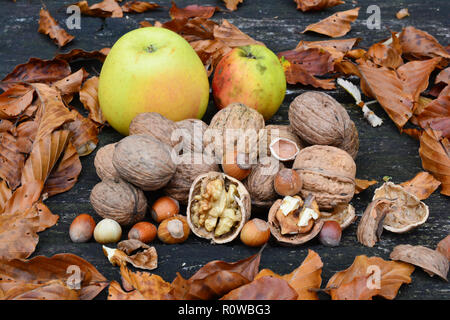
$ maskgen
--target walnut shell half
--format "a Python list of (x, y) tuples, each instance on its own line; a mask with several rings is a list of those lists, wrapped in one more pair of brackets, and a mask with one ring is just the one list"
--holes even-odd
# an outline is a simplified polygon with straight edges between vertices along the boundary
[(322, 220), (327, 221), (336, 221), (340, 226), (342, 230), (343, 230), (355, 222), (357, 218), (356, 214), (355, 209), (351, 204), (342, 204), (335, 207), (332, 212), (321, 212)]
[(408, 192), (401, 186), (390, 182), (386, 182), (379, 188), (375, 190), (373, 200), (384, 198), (392, 199), (396, 206), (386, 214), (383, 225), (384, 229), (396, 233), (403, 233), (415, 228), (425, 223), (429, 215), (429, 209), (427, 205), (421, 201), (413, 194)]
[[(294, 160), (299, 151), (304, 147), (300, 139), (289, 125), (268, 125), (263, 129), (259, 131), (259, 140), (260, 156), (272, 156), (281, 161), (289, 161)], [(261, 153), (266, 149), (266, 153)]]
[(346, 151), (332, 146), (314, 145), (305, 148), (300, 151), (295, 160), (293, 165), (293, 169), (297, 170), (300, 175), (303, 182), (302, 190), (300, 192), (302, 197), (306, 197), (310, 192), (314, 195), (321, 210), (330, 210), (340, 204), (348, 204), (353, 197), (355, 190), (355, 183), (356, 165), (352, 157)]
[(212, 243), (219, 244), (230, 242), (238, 236), (245, 223), (249, 220), (251, 213), (251, 202), (249, 193), (241, 182), (221, 172), (211, 172), (198, 176), (194, 181), (190, 189), (189, 198), (187, 209), (187, 217), (188, 223), (193, 233), (199, 237), (211, 240)]
[(132, 135), (122, 139), (117, 144), (113, 156), (113, 164), (121, 178), (146, 191), (158, 190), (167, 184), (175, 173), (176, 167), (171, 157), (171, 150), (169, 146), (154, 138), (148, 135)]
[(311, 230), (307, 233), (303, 233), (288, 235), (290, 234), (283, 235), (279, 224), (276, 218), (276, 215), (282, 203), (282, 199), (277, 199), (273, 204), (269, 211), (268, 218), (268, 222), (271, 233), (277, 241), (281, 244), (290, 246), (299, 245), (308, 242), (319, 234), (322, 228), (324, 221), (320, 218), (314, 222), (314, 225)]
[(96, 212), (102, 217), (112, 219), (124, 226), (130, 226), (142, 220), (145, 216), (147, 209), (147, 199), (142, 191), (134, 186), (120, 179), (110, 180), (105, 180), (95, 185), (90, 194), (90, 202)]

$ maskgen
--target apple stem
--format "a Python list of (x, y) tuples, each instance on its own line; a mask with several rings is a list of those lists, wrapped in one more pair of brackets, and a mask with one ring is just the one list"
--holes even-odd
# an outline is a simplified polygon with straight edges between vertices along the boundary
[(149, 45), (147, 48), (147, 52), (151, 53), (156, 51), (156, 49), (153, 45)]

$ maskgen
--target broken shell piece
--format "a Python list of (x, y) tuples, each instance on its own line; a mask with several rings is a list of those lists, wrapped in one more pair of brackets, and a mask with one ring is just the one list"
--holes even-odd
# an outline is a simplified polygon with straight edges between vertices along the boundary
[(389, 211), (384, 220), (383, 227), (387, 230), (396, 233), (403, 233), (415, 228), (425, 223), (429, 215), (429, 209), (427, 205), (421, 201), (414, 195), (408, 192), (401, 186), (390, 182), (386, 182), (379, 188), (375, 190), (373, 200), (383, 198), (392, 199), (395, 203), (395, 209)]
[[(158, 258), (157, 253), (155, 248), (147, 245), (143, 243), (138, 240), (124, 240), (119, 243), (117, 249), (107, 247), (103, 245), (103, 251), (106, 256), (113, 266), (117, 265), (120, 266), (125, 265), (129, 263), (135, 267), (146, 270), (152, 270), (157, 268), (157, 262)], [(133, 255), (129, 255), (138, 249), (142, 249), (143, 250), (138, 252)]]
[(272, 156), (278, 160), (283, 161), (290, 161), (295, 159), (295, 157), (303, 146), (301, 140), (289, 125), (267, 125), (264, 129), (260, 130), (259, 135), (259, 147), (263, 149), (259, 152), (264, 152), (265, 147), (267, 151), (267, 156)]
[(187, 211), (187, 218), (189, 226), (194, 234), (202, 238), (211, 239), (211, 242), (219, 244), (229, 242), (236, 238), (239, 234), (244, 224), (249, 220), (251, 213), (251, 201), (249, 193), (241, 182), (223, 173), (217, 172), (211, 172), (198, 176), (194, 181), (190, 190)]
[(390, 255), (391, 260), (398, 260), (412, 264), (420, 267), (431, 276), (436, 275), (447, 281), (447, 276), (449, 268), (449, 263), (446, 257), (439, 252), (426, 247), (421, 246), (403, 245), (397, 245), (393, 250)]
[(396, 18), (398, 19), (402, 19), (410, 15), (408, 9), (409, 8), (403, 8), (399, 10), (396, 14)]
[(322, 220), (327, 221), (336, 221), (340, 226), (342, 230), (343, 230), (352, 224), (357, 218), (355, 211), (355, 208), (350, 204), (342, 204), (335, 207), (332, 213), (327, 213), (321, 212)]
[(271, 142), (270, 146), (269, 146), (271, 153), (272, 156), (281, 161), (287, 161), (294, 160), (297, 154), (299, 153), (300, 149), (297, 145), (296, 143), (291, 140), (284, 138), (277, 138)]
[[(299, 227), (298, 224), (302, 214), (298, 209), (286, 216), (284, 214), (280, 209), (283, 202), (283, 200), (279, 199), (272, 205), (269, 212), (268, 219), (269, 226), (271, 233), (278, 242), (285, 245), (299, 245), (305, 243), (318, 235), (324, 223), (320, 218), (320, 212), (317, 221), (312, 217), (306, 219), (308, 222), (306, 226)], [(303, 214), (307, 214), (312, 208), (304, 205), (305, 210)]]
[(379, 240), (383, 230), (383, 221), (388, 213), (393, 210), (394, 202), (388, 199), (383, 198), (379, 198), (371, 202), (364, 212), (357, 229), (357, 238), (360, 243), (364, 245), (369, 247), (373, 247)]

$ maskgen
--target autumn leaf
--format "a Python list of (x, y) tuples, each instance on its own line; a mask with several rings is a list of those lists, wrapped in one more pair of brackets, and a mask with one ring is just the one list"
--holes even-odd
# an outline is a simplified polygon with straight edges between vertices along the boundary
[(365, 55), (365, 58), (369, 59), (373, 62), (379, 66), (388, 67), (386, 68), (396, 69), (403, 64), (402, 53), (402, 48), (398, 38), (395, 32), (391, 32), (391, 43), (387, 44), (383, 42), (373, 44), (369, 49)]
[(79, 92), (85, 76), (85, 72), (83, 68), (82, 68), (76, 72), (73, 73), (66, 77), (51, 84), (51, 86), (57, 88), (62, 96), (72, 95)]
[(31, 58), (28, 62), (16, 66), (13, 71), (6, 76), (0, 83), (0, 88), (6, 90), (18, 82), (36, 83), (37, 82), (47, 83), (56, 81), (66, 77), (71, 74), (70, 66), (66, 61), (58, 59), (48, 60), (43, 60), (36, 58)]
[(60, 26), (56, 20), (51, 16), (49, 11), (41, 7), (40, 13), (39, 26), (38, 32), (48, 35), (59, 47), (63, 47), (74, 39), (74, 36), (69, 34), (62, 28)]
[(425, 129), (428, 128), (441, 132), (443, 137), (450, 139), (450, 95), (446, 95), (444, 96), (440, 96), (429, 103), (425, 106), (417, 116), (417, 119), (421, 127)]
[(11, 190), (8, 186), (6, 182), (7, 181), (1, 180), (0, 183), (0, 211), (1, 213), (4, 209), (6, 203), (12, 195), (12, 191)]
[(298, 64), (306, 71), (312, 75), (324, 75), (334, 70), (334, 66), (333, 59), (330, 53), (322, 49), (318, 48), (310, 48), (306, 49), (302, 48), (297, 48), (295, 49), (281, 52), (276, 54), (279, 58), (283, 57), (291, 63)]
[(429, 173), (423, 171), (418, 173), (415, 177), (407, 181), (400, 184), (404, 189), (410, 193), (414, 194), (420, 200), (425, 200), (442, 184)]
[(14, 191), (12, 195), (5, 204), (1, 213), (3, 215), (13, 215), (17, 212), (21, 212), (25, 211), (30, 208), (39, 200), (43, 186), (43, 182), (38, 180), (33, 180), (28, 183), (24, 184), (20, 187)]
[[(30, 297), (30, 295), (35, 299), (49, 300), (56, 297), (75, 298), (77, 297), (82, 300), (90, 300), (97, 296), (108, 284), (107, 279), (101, 274), (97, 270), (94, 266), (85, 260), (73, 254), (64, 253), (62, 254), (57, 254), (51, 257), (37, 256), (28, 260), (12, 259), (14, 260), (1, 260), (0, 266), (0, 290), (7, 293), (15, 292), (12, 294), (8, 294), (8, 298), (23, 297)], [(74, 291), (74, 293), (67, 292), (67, 289)], [(79, 280), (73, 275), (75, 274), (79, 276)], [(50, 285), (52, 290), (48, 290)], [(76, 288), (80, 285), (80, 289)]]
[(76, 61), (81, 59), (88, 60), (94, 59), (99, 61), (103, 63), (105, 59), (110, 50), (110, 48), (103, 48), (99, 50), (90, 51), (86, 51), (82, 49), (73, 49), (70, 51), (66, 53), (61, 53), (56, 55), (54, 59), (63, 60), (69, 62), (71, 62)]
[(0, 132), (0, 163), (2, 164), (0, 167), (0, 178), (3, 179), (11, 190), (15, 190), (20, 184), (21, 171), (24, 165), (25, 161), (25, 155), (20, 152), (20, 142), (19, 137), (16, 137), (8, 131), (3, 131), (5, 132)]
[(186, 19), (197, 17), (208, 19), (212, 17), (217, 9), (219, 8), (212, 6), (189, 5), (184, 8), (180, 8), (176, 6), (176, 2), (172, 1), (172, 6), (169, 11), (169, 13), (172, 19), (181, 19), (188, 18)]
[(420, 138), (420, 145), (419, 152), (422, 162), (422, 167), (433, 174), (434, 177), (441, 182), (441, 193), (450, 197), (450, 145), (447, 139), (442, 137), (440, 133), (431, 129), (425, 129)]
[(287, 83), (291, 84), (295, 84), (300, 83), (304, 85), (310, 85), (316, 88), (322, 88), (326, 90), (330, 90), (336, 88), (335, 84), (333, 79), (319, 79), (315, 77), (306, 71), (302, 66), (298, 64), (292, 63), (286, 59), (280, 59), (280, 60), (284, 70), (286, 78)]
[(153, 3), (142, 1), (128, 1), (123, 4), (121, 8), (122, 8), (123, 12), (132, 13), (141, 13), (149, 11), (154, 10), (161, 7), (161, 6), (155, 3)]
[(426, 32), (415, 28), (411, 26), (407, 26), (409, 27), (404, 28), (400, 34), (399, 38), (403, 53), (411, 58), (422, 59), (426, 58), (441, 57), (448, 59), (450, 59), (450, 55), (445, 49), (435, 38)]
[(82, 14), (90, 16), (106, 18), (107, 17), (115, 18), (119, 18), (123, 17), (123, 13), (122, 9), (118, 3), (114, 0), (104, 0), (98, 3), (89, 6), (88, 2), (83, 0), (74, 4), (79, 7)]
[(72, 109), (71, 112), (75, 120), (64, 125), (64, 128), (68, 130), (72, 133), (70, 140), (80, 156), (85, 156), (90, 154), (97, 146), (99, 140), (98, 138), (99, 130), (96, 123), (90, 119), (82, 116), (76, 109)]
[(355, 194), (357, 194), (363, 191), (372, 185), (379, 183), (375, 180), (356, 179), (355, 180)]
[(98, 77), (92, 77), (86, 80), (81, 89), (79, 93), (80, 97), (80, 100), (84, 107), (89, 113), (88, 117), (93, 121), (99, 125), (103, 125), (106, 121), (102, 113), (98, 100)]
[(238, 4), (243, 3), (244, 0), (223, 0), (225, 3), (227, 9), (231, 11), (233, 11), (237, 10)]
[(436, 248), (436, 250), (446, 257), (448, 261), (449, 260), (450, 262), (450, 235), (448, 235), (448, 236), (441, 240), (438, 244)]
[(189, 279), (184, 279), (178, 272), (176, 277), (172, 284), (172, 289), (170, 294), (174, 299), (191, 300), (199, 299), (204, 300), (216, 299), (239, 287), (252, 281), (258, 272), (261, 252), (244, 259), (236, 262), (230, 263), (218, 260), (209, 262), (201, 268)]
[(306, 41), (302, 40), (298, 43), (296, 48), (319, 48), (324, 50), (330, 53), (333, 58), (333, 62), (340, 62), (344, 57), (360, 40), (360, 38), (350, 38), (346, 39), (338, 39), (315, 41)]
[(235, 26), (229, 22), (224, 18), (220, 26), (214, 26), (214, 38), (220, 40), (226, 45), (232, 48), (237, 47), (256, 44), (260, 45), (264, 45), (263, 43), (255, 40), (240, 30)]
[[(353, 263), (348, 269), (338, 272), (331, 277), (327, 284), (326, 288), (328, 289), (332, 299), (337, 299), (343, 297), (350, 300), (362, 297), (368, 299), (375, 295), (384, 297), (391, 300), (395, 298), (402, 283), (411, 283), (411, 275), (415, 268), (409, 264), (393, 261), (386, 261), (378, 257), (369, 257), (362, 255), (356, 257)], [(372, 290), (375, 286), (379, 286), (379, 290)], [(368, 285), (368, 280), (373, 286)], [(352, 291), (355, 295), (349, 295)], [(366, 281), (361, 280), (366, 279)]]
[(321, 34), (327, 35), (334, 38), (343, 36), (349, 32), (351, 28), (350, 24), (357, 19), (360, 7), (350, 10), (338, 12), (329, 17), (308, 26), (306, 28), (302, 33), (309, 31), (315, 32)]
[(345, 3), (343, 0), (294, 0), (294, 1), (297, 5), (297, 10), (300, 10), (304, 12), (311, 11), (319, 11)]
[(0, 95), (0, 119), (15, 119), (22, 114), (22, 112), (30, 106), (33, 100), (34, 96), (34, 89), (27, 85), (17, 84), (12, 86), (7, 90)]

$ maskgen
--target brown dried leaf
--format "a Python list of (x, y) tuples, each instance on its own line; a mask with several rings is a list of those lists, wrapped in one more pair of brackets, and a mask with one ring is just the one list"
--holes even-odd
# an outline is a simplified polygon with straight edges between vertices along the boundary
[(319, 48), (325, 50), (331, 54), (335, 63), (341, 61), (344, 57), (360, 40), (360, 38), (351, 38), (347, 39), (337, 39), (317, 41), (301, 41), (297, 44), (297, 48)]
[(397, 245), (393, 250), (390, 255), (391, 260), (399, 260), (420, 267), (431, 276), (437, 275), (443, 279), (447, 281), (447, 276), (449, 268), (449, 262), (447, 258), (439, 252), (423, 246), (401, 245)]
[(316, 88), (322, 88), (328, 90), (335, 89), (336, 87), (333, 79), (319, 79), (315, 77), (305, 70), (302, 66), (298, 64), (292, 63), (286, 59), (281, 58), (280, 61), (283, 67), (285, 74), (287, 83), (291, 84), (295, 84), (299, 83), (305, 85), (310, 85)]
[(430, 128), (437, 131), (441, 132), (443, 137), (450, 138), (450, 95), (440, 95), (439, 97), (433, 100), (424, 107), (417, 116), (418, 123), (423, 129)]
[(427, 199), (440, 185), (441, 183), (436, 179), (428, 172), (423, 171), (418, 173), (415, 177), (407, 181), (400, 184), (406, 191), (415, 195), (418, 199), (423, 200)]
[(450, 235), (447, 236), (438, 243), (436, 250), (446, 257), (448, 261), (449, 260), (450, 262)]
[(88, 155), (93, 151), (94, 151), (98, 143), (98, 138), (99, 130), (96, 123), (94, 123), (91, 119), (83, 117), (76, 109), (72, 109), (71, 112), (73, 115), (75, 120), (71, 122), (64, 125), (64, 128), (70, 131), (72, 135), (70, 140), (77, 151), (80, 157)]
[(59, 90), (62, 96), (71, 95), (72, 95), (79, 92), (81, 88), (82, 83), (84, 79), (85, 72), (83, 68), (81, 68), (81, 69), (64, 78), (53, 83), (51, 85)]
[(89, 111), (89, 118), (93, 121), (99, 125), (103, 125), (106, 121), (103, 115), (99, 105), (98, 98), (98, 77), (91, 77), (90, 79), (86, 80), (82, 87), (80, 91), (80, 99), (85, 109)]
[(89, 60), (93, 59), (98, 60), (103, 63), (105, 59), (110, 50), (110, 48), (103, 48), (103, 49), (92, 51), (86, 51), (82, 49), (73, 49), (69, 52), (65, 53), (61, 53), (55, 56), (55, 59), (62, 60), (69, 62), (71, 62), (82, 59)]
[(393, 201), (384, 198), (380, 198), (375, 200), (371, 202), (364, 212), (357, 229), (357, 238), (360, 243), (364, 245), (369, 247), (373, 247), (380, 239), (381, 234), (383, 230), (383, 222), (387, 213), (391, 210), (394, 204)]
[(15, 190), (20, 184), (21, 171), (24, 165), (25, 161), (25, 155), (20, 152), (19, 143), (19, 138), (14, 136), (10, 132), (4, 131), (6, 132), (0, 132), (0, 178), (3, 179), (11, 190)]
[(248, 45), (258, 44), (263, 46), (264, 44), (255, 40), (240, 30), (235, 26), (229, 22), (224, 18), (220, 26), (214, 26), (213, 35), (214, 33), (214, 38), (221, 41), (226, 45), (232, 48), (237, 47)]
[(7, 90), (0, 95), (0, 119), (14, 119), (21, 115), (31, 104), (33, 100), (34, 94), (34, 89), (28, 85), (17, 84), (12, 86)]
[(399, 40), (395, 32), (391, 32), (391, 38), (392, 40), (390, 44), (386, 44), (383, 42), (373, 44), (366, 53), (365, 58), (370, 60), (379, 66), (388, 67), (386, 68), (396, 69), (402, 65), (403, 65), (402, 52), (402, 48)]
[(18, 82), (36, 83), (37, 82), (51, 82), (59, 80), (66, 77), (71, 74), (70, 66), (66, 61), (58, 59), (48, 60), (43, 60), (36, 58), (31, 58), (28, 62), (16, 66), (13, 71), (0, 81), (0, 88), (6, 90)]
[(370, 283), (372, 274), (368, 274), (363, 276), (357, 277), (347, 283), (341, 284), (340, 287), (332, 292), (332, 300), (372, 300), (372, 297), (378, 295), (380, 291), (376, 286), (368, 286), (367, 283)]
[(330, 53), (322, 49), (316, 48), (310, 48), (306, 49), (302, 48), (297, 48), (292, 50), (276, 53), (279, 58), (283, 57), (291, 63), (295, 64), (299, 64), (303, 69), (312, 75), (323, 75), (333, 71), (334, 67), (333, 59)]
[(311, 11), (319, 11), (345, 3), (343, 0), (294, 0), (294, 1), (297, 5), (297, 10), (300, 10), (304, 12)]
[(237, 10), (238, 4), (243, 3), (244, 0), (223, 0), (225, 3), (227, 9), (231, 11), (233, 11)]
[[(332, 276), (327, 285), (326, 288), (330, 289), (330, 294), (333, 300), (343, 296), (348, 299), (356, 299), (361, 296), (367, 299), (372, 295), (378, 295), (391, 300), (395, 298), (400, 287), (404, 283), (411, 283), (411, 275), (415, 267), (405, 263), (393, 261), (386, 261), (378, 257), (369, 257), (362, 255), (356, 257), (352, 265), (347, 269), (339, 272)], [(370, 283), (376, 285), (379, 279), (379, 290), (375, 291), (367, 286), (367, 281), (363, 284), (361, 279), (357, 280), (354, 279), (367, 277), (370, 276)], [(348, 295), (352, 285), (360, 287), (353, 290), (356, 296), (352, 297)], [(364, 294), (364, 289), (368, 291)]]
[(420, 59), (438, 57), (442, 57), (450, 60), (450, 55), (442, 45), (432, 36), (426, 32), (415, 28), (411, 26), (407, 26), (409, 27), (404, 28), (400, 34), (399, 38), (402, 48), (402, 53), (410, 57)]
[(122, 6), (122, 8), (123, 12), (132, 13), (141, 13), (156, 9), (162, 7), (156, 3), (152, 3), (143, 1), (126, 1)]
[(439, 72), (440, 73), (436, 76), (435, 80), (435, 84), (444, 83), (448, 85), (449, 83), (450, 85), (450, 67), (446, 68)]
[(308, 26), (306, 28), (302, 33), (304, 33), (308, 31), (312, 31), (321, 34), (327, 35), (334, 38), (343, 36), (349, 32), (351, 28), (350, 24), (357, 19), (360, 7), (349, 10), (338, 12), (329, 17)]
[(1, 180), (0, 183), (0, 212), (3, 212), (5, 205), (9, 199), (12, 195), (12, 191), (11, 190), (8, 186), (6, 182), (3, 180)]
[[(36, 290), (36, 288), (48, 286), (50, 281), (59, 281), (78, 293), (81, 300), (90, 300), (97, 296), (108, 284), (107, 279), (96, 270), (95, 267), (85, 260), (75, 255), (66, 253), (62, 254), (57, 254), (51, 257), (38, 256), (28, 260), (21, 260), (17, 259), (11, 260), (2, 260), (0, 264), (0, 283), (0, 290), (5, 292), (14, 287), (20, 290), (25, 294), (27, 290)], [(48, 299), (47, 294), (51, 294), (50, 297), (55, 296), (43, 288), (39, 290), (42, 299)], [(79, 285), (82, 288), (76, 290)]]
[(197, 17), (207, 19), (211, 18), (214, 14), (219, 8), (214, 6), (202, 6), (194, 4), (195, 5), (189, 5), (184, 8), (180, 8), (176, 6), (176, 2), (172, 1), (172, 5), (169, 11), (169, 13), (172, 19), (181, 19), (188, 18), (186, 19)]
[(355, 179), (355, 194), (359, 194), (361, 192), (365, 190), (369, 187), (373, 185), (379, 183), (375, 180), (369, 180), (359, 179)]
[(441, 182), (441, 193), (450, 197), (450, 149), (444, 147), (448, 141), (440, 135), (440, 133), (430, 129), (425, 129), (420, 138), (420, 145), (419, 152), (422, 162), (422, 168), (432, 173), (435, 178)]
[(117, 0), (104, 0), (100, 2), (93, 5), (89, 6), (87, 1), (84, 0), (73, 4), (79, 7), (82, 14), (90, 16), (106, 18), (107, 17), (115, 18), (119, 18), (123, 17), (123, 13), (122, 9), (116, 1)]
[(222, 297), (220, 300), (296, 300), (298, 296), (297, 292), (289, 285), (287, 281), (281, 278), (268, 276), (263, 276), (239, 287), (231, 291)]
[(174, 299), (193, 300), (198, 299), (205, 300), (216, 299), (239, 287), (252, 281), (258, 272), (261, 253), (260, 252), (245, 259), (232, 263), (216, 260), (208, 263), (196, 272), (193, 276), (186, 280), (178, 272), (176, 277), (172, 284), (172, 289), (170, 293)]
[(43, 186), (43, 182), (34, 180), (28, 183), (24, 184), (20, 187), (14, 191), (12, 195), (5, 204), (1, 215), (13, 215), (17, 212), (23, 212), (30, 208), (39, 200)]
[(62, 28), (60, 26), (56, 20), (51, 16), (49, 11), (41, 7), (40, 14), (39, 25), (38, 32), (48, 35), (59, 47), (63, 47), (74, 39), (74, 37), (68, 33)]
[(52, 280), (42, 284), (37, 284), (19, 283), (9, 284), (12, 286), (5, 292), (4, 297), (0, 297), (5, 300), (79, 300), (79, 296), (77, 291), (71, 289), (63, 282), (59, 280)]

